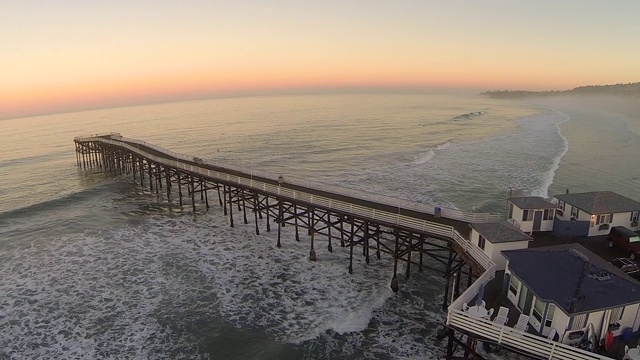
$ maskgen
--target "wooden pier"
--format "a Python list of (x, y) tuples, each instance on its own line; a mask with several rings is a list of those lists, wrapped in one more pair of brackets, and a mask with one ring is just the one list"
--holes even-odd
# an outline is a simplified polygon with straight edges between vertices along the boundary
[[(96, 168), (108, 173), (128, 174), (155, 193), (165, 193), (169, 202), (181, 207), (188, 206), (195, 212), (200, 208), (208, 209), (213, 202), (222, 207), (231, 227), (238, 221), (248, 224), (251, 216), (258, 236), (262, 228), (269, 232), (277, 226), (277, 247), (283, 246), (282, 227), (294, 226), (295, 241), (301, 241), (301, 232), (309, 241), (309, 260), (317, 260), (320, 243), (331, 253), (337, 245), (349, 250), (348, 272), (352, 274), (354, 256), (363, 256), (367, 263), (384, 255), (392, 256), (394, 268), (390, 286), (396, 293), (399, 289), (398, 279), (399, 267), (403, 263), (406, 277), (410, 276), (412, 266), (439, 272), (447, 279), (442, 307), (447, 311), (448, 359), (452, 359), (455, 347), (462, 343), (454, 331), (497, 343), (508, 349), (520, 346), (503, 341), (504, 330), (492, 330), (492, 324), (472, 318), (462, 311), (462, 303), (470, 300), (477, 294), (478, 286), (488, 282), (495, 276), (494, 265), (487, 255), (469, 242), (469, 223), (502, 220), (501, 214), (469, 213), (347, 189), (327, 186), (290, 177), (220, 165), (201, 158), (177, 154), (140, 140), (125, 138), (117, 133), (75, 137), (77, 165), (82, 168)], [(600, 357), (557, 357), (552, 355), (562, 344), (547, 344), (550, 352), (542, 344), (535, 347), (548, 359), (604, 359)], [(467, 276), (468, 289), (460, 295), (461, 276), (464, 272)], [(464, 352), (476, 356), (473, 349)]]

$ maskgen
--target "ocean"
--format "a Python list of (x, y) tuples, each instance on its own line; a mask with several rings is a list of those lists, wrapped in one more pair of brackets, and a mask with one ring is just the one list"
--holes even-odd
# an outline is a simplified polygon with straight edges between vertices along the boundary
[(346, 188), (469, 211), (505, 213), (507, 194), (551, 196), (560, 192), (611, 190), (640, 201), (640, 105), (627, 100), (597, 98), (569, 98), (528, 101), (503, 100), (467, 95), (376, 94), (321, 94), (199, 100), (80, 112), (0, 121), (0, 286), (0, 359), (442, 359), (445, 345), (433, 338), (446, 316), (441, 309), (445, 281), (439, 274), (414, 270), (409, 280), (402, 279), (400, 292), (394, 295), (389, 287), (392, 272), (391, 259), (372, 260), (370, 264), (355, 256), (353, 275), (347, 274), (348, 252), (338, 247), (332, 254), (318, 246), (318, 262), (307, 261), (308, 239), (296, 243), (289, 227), (284, 228), (283, 248), (276, 248), (275, 232), (255, 236), (253, 221), (231, 228), (219, 207), (180, 210), (126, 176), (115, 176), (77, 168), (72, 137), (113, 131), (180, 153), (257, 171), (279, 174)]

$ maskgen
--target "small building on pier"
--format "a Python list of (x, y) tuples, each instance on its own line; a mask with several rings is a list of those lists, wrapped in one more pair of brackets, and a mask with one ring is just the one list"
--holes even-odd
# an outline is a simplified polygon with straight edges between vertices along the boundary
[(638, 221), (640, 210), (640, 202), (631, 199), (611, 191), (600, 191), (602, 192), (568, 193), (554, 196), (558, 201), (558, 208), (553, 228), (554, 236), (579, 236), (586, 237), (602, 235), (607, 235), (613, 226), (623, 226), (635, 231), (639, 229)]
[(504, 270), (507, 262), (501, 252), (506, 250), (525, 249), (528, 247), (528, 243), (534, 239), (532, 237), (524, 233), (507, 221), (498, 221), (500, 222), (482, 223), (474, 223), (470, 224), (471, 228), (470, 241), (473, 245), (481, 249), (496, 265), (496, 270)]
[(502, 252), (508, 261), (505, 273), (505, 283), (509, 285), (507, 296), (510, 302), (524, 314), (529, 316), (530, 329), (546, 337), (554, 328), (561, 342), (570, 343), (579, 341), (591, 325), (598, 339), (602, 339), (609, 330), (615, 336), (621, 335), (623, 330), (629, 328), (636, 332), (640, 326), (638, 319), (640, 308), (640, 283), (630, 277), (579, 244), (567, 244), (556, 246), (506, 251)]
[(535, 196), (517, 197), (508, 199), (509, 205), (508, 220), (522, 231), (526, 233), (552, 231), (554, 223), (555, 213), (557, 205), (541, 197)]

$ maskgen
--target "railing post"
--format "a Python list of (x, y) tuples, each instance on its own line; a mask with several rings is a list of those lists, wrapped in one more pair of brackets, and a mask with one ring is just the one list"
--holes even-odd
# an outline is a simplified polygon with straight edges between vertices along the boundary
[(549, 358), (548, 358), (549, 360), (553, 359), (554, 352), (556, 347), (556, 343), (554, 342), (550, 351)]

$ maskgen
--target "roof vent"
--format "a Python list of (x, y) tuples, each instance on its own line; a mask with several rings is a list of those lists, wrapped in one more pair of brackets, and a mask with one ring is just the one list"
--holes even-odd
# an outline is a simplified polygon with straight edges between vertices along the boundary
[(605, 271), (600, 271), (602, 272), (596, 272), (592, 274), (593, 277), (600, 281), (604, 281), (612, 279), (609, 273)]

